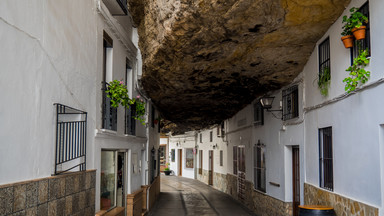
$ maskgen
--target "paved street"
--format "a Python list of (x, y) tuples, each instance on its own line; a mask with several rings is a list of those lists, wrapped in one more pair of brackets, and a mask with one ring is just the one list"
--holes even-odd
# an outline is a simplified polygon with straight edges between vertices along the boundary
[(206, 216), (210, 215), (233, 216), (244, 216), (253, 215), (250, 211), (228, 195), (209, 186), (199, 181), (181, 177), (161, 175), (161, 192), (160, 197), (153, 209), (149, 214), (154, 216), (187, 215)]

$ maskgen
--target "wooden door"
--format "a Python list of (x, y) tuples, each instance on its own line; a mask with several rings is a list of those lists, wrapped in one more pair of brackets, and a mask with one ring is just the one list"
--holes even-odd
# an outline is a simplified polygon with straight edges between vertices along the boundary
[(213, 185), (213, 150), (210, 150), (209, 153), (209, 183), (208, 181), (209, 185)]
[(299, 148), (298, 146), (294, 146), (293, 148), (292, 146), (292, 174), (293, 180), (292, 178), (293, 186), (293, 216), (298, 216), (299, 214), (299, 210), (298, 206), (300, 205), (300, 165)]
[(179, 157), (178, 164), (179, 172), (179, 176), (182, 176), (182, 149), (180, 149), (178, 150), (179, 154), (178, 152)]

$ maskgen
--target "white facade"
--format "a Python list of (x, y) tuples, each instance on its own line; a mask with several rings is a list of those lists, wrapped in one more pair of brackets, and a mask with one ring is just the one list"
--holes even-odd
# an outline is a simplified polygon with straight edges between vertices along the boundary
[[(0, 38), (3, 44), (0, 61), (0, 87), (2, 91), (0, 110), (0, 185), (50, 176), (54, 173), (55, 161), (56, 109), (53, 103), (60, 103), (87, 112), (88, 116), (87, 127), (86, 163), (87, 169), (96, 169), (96, 211), (100, 210), (100, 184), (101, 150), (112, 150), (126, 153), (126, 194), (134, 192), (150, 182), (150, 152), (152, 148), (158, 149), (159, 141), (158, 126), (153, 127), (148, 123), (156, 117), (151, 115), (151, 101), (146, 99), (146, 126), (137, 121), (134, 135), (125, 135), (125, 110), (121, 107), (117, 108), (117, 130), (103, 129), (102, 116), (103, 93), (102, 95), (103, 81), (125, 80), (127, 61), (132, 69), (127, 78), (130, 97), (135, 97), (141, 93), (137, 83), (141, 75), (141, 55), (138, 49), (138, 39), (137, 30), (133, 28), (130, 16), (113, 16), (109, 9), (101, 0), (69, 1), (36, 0), (32, 1), (18, 1), (6, 0), (0, 2)], [(106, 80), (103, 75), (104, 71), (103, 38), (106, 33), (113, 42), (113, 48), (106, 53), (109, 57), (106, 63)], [(157, 167), (152, 167), (155, 171), (155, 176), (159, 172)]]
[[(349, 95), (344, 90), (345, 84), (341, 81), (349, 74), (345, 70), (350, 66), (351, 62), (350, 50), (344, 48), (340, 39), (343, 15), (348, 15), (351, 7), (360, 7), (367, 1), (359, 0), (353, 0), (343, 13), (328, 30), (318, 42), (302, 72), (295, 79), (291, 84), (277, 91), (267, 93), (275, 98), (271, 110), (281, 110), (282, 90), (298, 85), (298, 94), (299, 116), (285, 121), (281, 120), (282, 113), (278, 111), (269, 112), (264, 109), (264, 125), (253, 125), (254, 112), (253, 104), (259, 102), (256, 100), (231, 118), (225, 121), (225, 136), (223, 140), (228, 143), (222, 147), (227, 150), (226, 159), (226, 167), (222, 170), (216, 170), (213, 172), (221, 172), (233, 175), (233, 146), (244, 146), (246, 154), (246, 181), (254, 183), (254, 157), (253, 148), (259, 141), (265, 145), (266, 187), (266, 195), (287, 203), (293, 202), (292, 179), (292, 147), (299, 147), (300, 173), (300, 203), (304, 205), (304, 183), (320, 189), (319, 158), (319, 129), (332, 127), (333, 163), (333, 191), (327, 191), (370, 206), (379, 210), (379, 215), (384, 215), (384, 113), (381, 109), (384, 105), (383, 95), (384, 89), (384, 64), (382, 60), (384, 56), (384, 44), (381, 40), (384, 31), (380, 24), (383, 19), (384, 2), (377, 0), (369, 0), (369, 14), (371, 45), (371, 51), (370, 64), (366, 69), (372, 72), (368, 82)], [(330, 37), (331, 79), (328, 96), (322, 96), (317, 86), (317, 80), (319, 67), (318, 44)], [(199, 143), (199, 133), (197, 139), (199, 150), (204, 150), (204, 156), (203, 169), (208, 170), (207, 155), (209, 150), (212, 150), (210, 142), (206, 140), (209, 135), (209, 130), (203, 130), (203, 144)]]

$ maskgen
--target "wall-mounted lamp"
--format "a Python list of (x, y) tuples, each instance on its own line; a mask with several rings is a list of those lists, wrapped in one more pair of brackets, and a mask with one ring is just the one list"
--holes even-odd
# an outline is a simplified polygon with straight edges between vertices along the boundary
[[(265, 96), (261, 98), (260, 97), (260, 102), (263, 108), (264, 109), (265, 109), (269, 112), (277, 111), (282, 112), (283, 110), (284, 109), (272, 110), (271, 111), (273, 101), (275, 97), (269, 96)], [(274, 117), (278, 118), (279, 117), (277, 117), (272, 113), (274, 116)], [(282, 117), (280, 118), (281, 120), (282, 118)]]
[(216, 143), (214, 146), (213, 144), (213, 149), (218, 148), (218, 145)]

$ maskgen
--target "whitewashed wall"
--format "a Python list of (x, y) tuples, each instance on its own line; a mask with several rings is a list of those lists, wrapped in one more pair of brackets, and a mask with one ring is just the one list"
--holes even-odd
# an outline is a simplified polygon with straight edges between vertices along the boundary
[(175, 149), (175, 160), (174, 162), (170, 161), (170, 169), (173, 170), (175, 175), (180, 175), (179, 170), (179, 151), (181, 148), (182, 152), (182, 174), (181, 176), (194, 179), (195, 177), (195, 168), (196, 155), (194, 155), (194, 168), (186, 168), (186, 153), (185, 149), (188, 148), (194, 149), (195, 147), (196, 142), (195, 137), (195, 132), (191, 131), (193, 132), (188, 132), (182, 135), (170, 136), (169, 139), (169, 151), (171, 152), (172, 149)]

